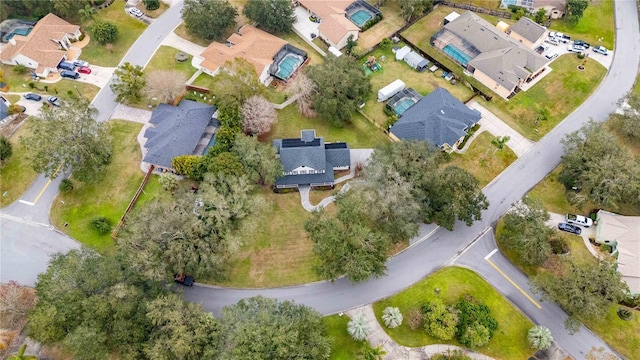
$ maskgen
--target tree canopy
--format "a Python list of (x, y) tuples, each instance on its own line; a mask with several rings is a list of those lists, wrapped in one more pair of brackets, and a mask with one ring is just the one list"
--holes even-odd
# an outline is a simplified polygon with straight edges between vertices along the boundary
[(336, 56), (329, 56), (324, 63), (308, 67), (306, 75), (316, 84), (316, 92), (313, 98), (315, 111), (334, 125), (339, 126), (343, 126), (349, 123), (352, 115), (358, 108), (360, 104), (371, 90), (371, 85), (369, 79), (365, 76), (361, 66), (356, 60), (348, 56), (334, 57)]
[(271, 33), (286, 33), (291, 31), (293, 24), (296, 20), (293, 7), (292, 8), (290, 0), (249, 0), (243, 10), (243, 14), (249, 19), (258, 23), (260, 27)]
[(240, 300), (236, 305), (224, 308), (223, 312), (221, 332), (222, 336), (220, 359), (253, 359), (257, 360), (286, 359), (328, 359), (331, 348), (326, 328), (320, 314), (311, 308), (288, 301), (282, 301), (261, 297)]
[(172, 104), (179, 96), (185, 92), (185, 84), (187, 79), (184, 73), (173, 70), (158, 70), (151, 73), (147, 76), (146, 83), (143, 92), (147, 97), (151, 99), (155, 98), (158, 102)]
[(116, 95), (116, 101), (125, 103), (136, 102), (142, 99), (142, 91), (146, 84), (146, 80), (144, 75), (143, 68), (139, 65), (134, 65), (126, 61), (124, 64), (117, 68), (114, 72), (115, 77), (113, 82), (111, 85), (111, 89)]
[(276, 149), (271, 144), (265, 143), (261, 143), (256, 137), (242, 136), (237, 136), (230, 151), (236, 155), (243, 167), (245, 173), (251, 181), (259, 185), (273, 185), (277, 178), (281, 177), (283, 173), (283, 169), (282, 164), (278, 158)]
[(621, 118), (621, 123), (620, 130), (626, 135), (637, 143), (640, 143), (640, 94), (632, 93), (626, 96), (621, 107), (623, 111)]
[(28, 137), (20, 138), (24, 146), (28, 151), (27, 158), (29, 163), (36, 172), (43, 173), (48, 177), (55, 178), (62, 166), (70, 166), (73, 170), (74, 176), (77, 180), (85, 182), (92, 182), (101, 178), (104, 174), (104, 168), (111, 161), (112, 151), (112, 145), (107, 123), (100, 123), (93, 120), (98, 111), (84, 98), (73, 98), (62, 103), (59, 108), (43, 108), (39, 117), (30, 122), (31, 133)]
[(415, 18), (423, 14), (432, 8), (433, 4), (432, 0), (404, 0), (399, 2), (401, 14), (407, 23), (411, 22)]
[(102, 44), (113, 43), (117, 39), (118, 33), (118, 29), (113, 23), (106, 21), (101, 20), (97, 20), (88, 28), (95, 40)]
[(543, 206), (541, 202), (527, 197), (523, 201), (516, 204), (504, 218), (504, 226), (501, 233), (501, 239), (508, 248), (513, 249), (519, 254), (521, 260), (528, 265), (540, 265), (551, 255), (551, 246), (549, 241), (556, 231), (548, 226), (544, 223), (550, 219), (550, 215)]
[(566, 17), (567, 21), (573, 23), (577, 23), (583, 16), (586, 9), (589, 5), (589, 0), (567, 0), (566, 3), (567, 13)]
[(206, 40), (220, 40), (227, 30), (236, 24), (237, 9), (227, 0), (222, 1), (200, 0), (185, 0), (182, 12), (182, 19), (186, 27), (186, 30), (191, 34)]

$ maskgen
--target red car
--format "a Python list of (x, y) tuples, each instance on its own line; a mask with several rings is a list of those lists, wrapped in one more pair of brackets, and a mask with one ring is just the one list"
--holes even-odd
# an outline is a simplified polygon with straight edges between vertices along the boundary
[(77, 69), (77, 71), (78, 73), (89, 74), (91, 73), (91, 69), (88, 67), (84, 66)]

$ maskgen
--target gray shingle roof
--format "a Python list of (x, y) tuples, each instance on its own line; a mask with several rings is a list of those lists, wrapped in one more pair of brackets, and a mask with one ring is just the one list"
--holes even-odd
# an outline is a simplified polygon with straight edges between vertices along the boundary
[(532, 43), (534, 43), (546, 32), (546, 28), (536, 23), (530, 19), (526, 17), (522, 17), (514, 24), (509, 28), (508, 32), (515, 32), (526, 39)]
[(4, 119), (5, 118), (9, 115), (8, 112), (8, 108), (6, 104), (4, 103), (5, 102), (0, 100), (0, 120)]
[(338, 142), (332, 143), (325, 144), (326, 161), (334, 167), (341, 167), (350, 166), (350, 151), (347, 143), (343, 142)]
[(148, 151), (143, 160), (148, 163), (171, 168), (171, 158), (182, 155), (192, 155), (206, 128), (211, 122), (216, 109), (214, 106), (203, 104), (189, 100), (182, 100), (178, 106), (174, 106), (166, 104), (160, 104), (153, 112), (149, 122), (156, 126), (147, 128), (144, 135), (147, 140), (144, 146)]
[(447, 144), (451, 146), (466, 134), (466, 130), (480, 120), (481, 114), (476, 110), (469, 108), (453, 96), (445, 88), (438, 88), (422, 98), (415, 104), (405, 111), (400, 119), (389, 129), (396, 137), (406, 140), (422, 140), (439, 147)]
[(288, 175), (281, 177), (276, 180), (276, 187), (290, 187), (294, 185), (314, 185), (329, 184), (333, 184), (334, 178), (333, 168), (331, 164), (327, 162), (325, 166), (325, 172), (316, 174)]

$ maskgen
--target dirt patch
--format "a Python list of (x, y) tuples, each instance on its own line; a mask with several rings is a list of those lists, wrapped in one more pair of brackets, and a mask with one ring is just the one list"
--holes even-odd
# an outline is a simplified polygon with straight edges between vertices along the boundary
[(11, 138), (28, 117), (28, 115), (22, 114), (17, 114), (10, 120), (0, 126), (0, 135), (1, 135), (7, 138)]

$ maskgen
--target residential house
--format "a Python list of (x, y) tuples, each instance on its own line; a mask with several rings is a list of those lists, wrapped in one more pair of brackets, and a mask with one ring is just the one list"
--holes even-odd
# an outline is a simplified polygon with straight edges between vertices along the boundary
[(413, 105), (403, 112), (400, 118), (390, 129), (390, 136), (395, 140), (416, 140), (425, 141), (446, 151), (452, 150), (464, 137), (469, 129), (480, 121), (481, 115), (479, 111), (469, 108), (443, 88), (438, 88), (429, 94), (421, 98)]
[(617, 257), (617, 270), (621, 273), (622, 280), (626, 282), (632, 294), (640, 294), (640, 216), (625, 216), (601, 210), (597, 212), (596, 242), (602, 244), (612, 246), (612, 254)]
[(301, 130), (301, 138), (279, 139), (273, 140), (273, 145), (277, 150), (277, 154), (284, 168), (283, 176), (276, 180), (276, 188), (296, 188), (303, 185), (316, 186), (334, 186), (334, 171), (350, 169), (350, 151), (347, 143), (343, 142), (326, 143), (322, 137), (316, 137), (315, 130)]
[(431, 45), (459, 64), (476, 79), (503, 98), (508, 99), (520, 91), (522, 86), (531, 81), (544, 72), (548, 60), (522, 43), (506, 34), (472, 12), (467, 11), (454, 20), (450, 22), (431, 38)]
[(72, 42), (78, 40), (81, 35), (80, 27), (69, 23), (53, 14), (48, 14), (40, 20), (26, 36), (18, 35), (14, 35), (2, 49), (0, 53), (0, 59), (3, 64), (14, 65), (20, 64), (33, 69), (36, 75), (42, 77), (46, 77), (52, 72), (58, 72), (57, 67), (59, 63), (67, 58), (68, 51), (71, 46)]
[(566, 0), (501, 0), (500, 8), (508, 8), (509, 5), (514, 5), (522, 7), (529, 11), (531, 13), (535, 13), (541, 9), (545, 10), (546, 16), (552, 19), (558, 19), (564, 16), (566, 9)]
[(4, 101), (0, 101), (0, 120), (2, 120), (9, 116), (8, 111), (8, 106)]
[(528, 17), (523, 17), (511, 26), (509, 28), (506, 33), (513, 38), (531, 49), (534, 49), (541, 44), (548, 35), (547, 28), (544, 27), (536, 23)]
[(348, 18), (346, 9), (355, 2), (352, 0), (299, 0), (299, 5), (308, 11), (310, 16), (316, 17), (320, 23), (318, 30), (318, 36), (330, 46), (340, 49), (345, 48), (349, 36), (353, 36), (355, 42), (358, 38), (360, 28)]
[(212, 42), (200, 55), (200, 70), (214, 77), (226, 63), (238, 58), (243, 58), (253, 65), (261, 83), (268, 85), (273, 76), (283, 80), (287, 81), (307, 59), (307, 55), (304, 51), (294, 47), (284, 40), (250, 25), (245, 25), (227, 39), (227, 43)]
[(144, 146), (146, 152), (142, 162), (156, 166), (159, 171), (172, 170), (171, 160), (175, 157), (182, 155), (200, 155), (204, 154), (219, 124), (214, 115), (216, 111), (216, 107), (189, 100), (183, 100), (176, 106), (161, 103), (153, 112), (149, 121), (150, 125), (143, 134), (146, 139)]

